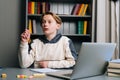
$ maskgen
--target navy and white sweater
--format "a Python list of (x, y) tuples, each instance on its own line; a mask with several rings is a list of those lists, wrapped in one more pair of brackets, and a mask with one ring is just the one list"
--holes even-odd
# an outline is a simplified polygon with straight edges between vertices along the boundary
[(72, 42), (68, 37), (64, 36), (60, 35), (62, 34), (58, 34), (50, 41), (48, 41), (45, 36), (41, 36), (40, 38), (36, 39), (34, 39), (32, 43), (31, 43), (29, 48), (28, 42), (21, 42), (20, 45), (20, 50), (18, 55), (19, 59), (20, 65), (22, 68), (26, 68), (30, 66), (34, 63), (34, 67), (38, 68), (39, 67), (40, 67), (38, 63), (40, 61), (45, 61), (43, 60), (49, 61), (48, 64), (48, 68), (67, 68), (71, 67), (75, 65), (75, 61), (77, 57), (77, 55), (74, 47)]

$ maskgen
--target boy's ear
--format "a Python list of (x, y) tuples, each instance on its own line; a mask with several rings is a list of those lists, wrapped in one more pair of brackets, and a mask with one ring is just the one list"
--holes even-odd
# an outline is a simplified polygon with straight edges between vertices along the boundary
[(61, 24), (56, 24), (58, 25), (57, 29), (60, 29), (61, 28)]

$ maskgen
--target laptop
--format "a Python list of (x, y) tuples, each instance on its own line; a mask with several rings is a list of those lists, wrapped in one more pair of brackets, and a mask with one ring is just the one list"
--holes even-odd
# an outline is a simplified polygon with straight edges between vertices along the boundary
[(114, 53), (116, 45), (115, 43), (95, 43), (83, 42), (81, 46), (80, 51), (79, 51), (77, 60), (75, 65), (73, 69), (74, 70), (63, 70), (55, 72), (47, 73), (45, 74), (49, 74), (48, 75), (61, 78), (73, 80), (71, 79), (79, 79), (86, 78), (99, 75), (104, 74), (106, 70), (107, 66), (107, 62), (110, 61)]

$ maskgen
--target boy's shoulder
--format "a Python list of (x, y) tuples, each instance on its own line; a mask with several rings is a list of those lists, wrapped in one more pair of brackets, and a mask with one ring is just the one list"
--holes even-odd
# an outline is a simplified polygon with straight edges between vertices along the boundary
[(71, 39), (69, 38), (66, 36), (65, 37), (63, 34), (61, 38), (66, 39)]
[(61, 38), (63, 39), (61, 40), (65, 40), (69, 41), (71, 39), (68, 37), (63, 35)]

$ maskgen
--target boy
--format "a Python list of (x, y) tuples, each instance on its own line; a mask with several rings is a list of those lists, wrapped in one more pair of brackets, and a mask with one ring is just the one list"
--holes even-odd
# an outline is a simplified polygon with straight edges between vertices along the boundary
[(60, 29), (62, 22), (62, 21), (59, 16), (51, 12), (45, 12), (41, 17), (41, 21), (40, 21), (44, 35), (38, 38), (39, 39), (34, 39), (31, 44), (31, 48), (29, 50), (29, 46), (28, 41), (30, 38), (30, 34), (29, 30), (26, 29), (21, 35), (21, 37), (20, 50), (18, 55), (19, 57), (20, 66), (23, 68), (25, 68), (30, 67), (33, 63), (34, 65), (34, 67), (37, 68), (41, 67), (42, 68), (69, 68), (74, 66), (75, 65), (75, 61), (77, 57), (77, 55), (71, 40), (67, 37), (66, 36), (62, 36), (58, 31)]

